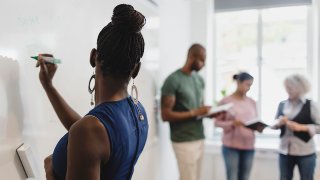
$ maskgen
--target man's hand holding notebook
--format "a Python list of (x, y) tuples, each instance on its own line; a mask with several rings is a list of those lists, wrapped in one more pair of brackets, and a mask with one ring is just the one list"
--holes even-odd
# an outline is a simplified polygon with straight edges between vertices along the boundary
[(226, 104), (218, 106), (212, 107), (209, 112), (205, 115), (202, 117), (207, 117), (212, 118), (217, 116), (221, 114), (221, 113), (225, 113), (234, 105), (231, 103), (227, 103), (229, 104)]

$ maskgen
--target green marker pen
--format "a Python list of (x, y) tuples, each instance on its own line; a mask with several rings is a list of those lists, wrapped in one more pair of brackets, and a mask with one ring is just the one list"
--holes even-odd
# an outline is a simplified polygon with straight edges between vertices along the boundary
[[(54, 64), (60, 64), (61, 62), (61, 60), (59, 59), (53, 58), (55, 57), (42, 56), (42, 59), (46, 62)], [(31, 56), (32, 59), (38, 60), (38, 56)]]

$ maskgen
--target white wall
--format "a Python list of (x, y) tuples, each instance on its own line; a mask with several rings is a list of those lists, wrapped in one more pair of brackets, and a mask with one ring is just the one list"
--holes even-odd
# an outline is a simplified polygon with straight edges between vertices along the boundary
[(160, 25), (160, 65), (159, 72), (160, 70), (159, 84), (161, 87), (162, 82), (168, 75), (170, 73), (183, 66), (186, 60), (188, 47), (191, 45), (190, 38), (190, 2), (183, 0), (173, 0), (175, 1), (167, 0), (162, 0), (159, 5)]
[(177, 0), (173, 1), (169, 0), (161, 0), (159, 8), (159, 12), (161, 24), (160, 29), (160, 62), (158, 86), (160, 88), (165, 78), (174, 71), (180, 68), (185, 64), (189, 47), (194, 43), (201, 43), (207, 50), (206, 66), (200, 72), (206, 81), (206, 94), (205, 103), (210, 105), (214, 101), (212, 101), (214, 93), (213, 84), (214, 82), (206, 80), (213, 75), (213, 68), (207, 68), (210, 67), (214, 67), (213, 54), (214, 50), (213, 45), (214, 41), (213, 20), (213, 0)]
[[(112, 10), (116, 5), (122, 2), (131, 4), (148, 17), (157, 15), (154, 6), (145, 0), (133, 1), (122, 1), (114, 0), (110, 1), (98, 0), (91, 1), (83, 0), (59, 0), (55, 1), (45, 0), (31, 0), (27, 1), (13, 0), (1, 0), (0, 10), (0, 103), (0, 179), (18, 180), (26, 178), (15, 153), (16, 148), (22, 143), (31, 145), (36, 163), (37, 179), (44, 179), (43, 159), (53, 151), (55, 145), (59, 139), (66, 131), (60, 123), (39, 83), (38, 74), (39, 69), (35, 69), (35, 61), (30, 59), (30, 56), (45, 52), (52, 53), (58, 58), (62, 58), (62, 63), (59, 67), (53, 82), (57, 88), (74, 109), (84, 116), (90, 108), (90, 96), (87, 90), (88, 82), (93, 70), (89, 64), (89, 54), (91, 49), (96, 46), (96, 39), (99, 31), (111, 20)], [(145, 153), (156, 138), (156, 133), (154, 111), (154, 103), (155, 89), (151, 74), (143, 68), (136, 81), (142, 102), (146, 107), (150, 121), (150, 128), (148, 142)], [(142, 173), (139, 164), (136, 168), (138, 173)], [(146, 41), (153, 37), (145, 37)], [(145, 157), (146, 163), (149, 158)]]

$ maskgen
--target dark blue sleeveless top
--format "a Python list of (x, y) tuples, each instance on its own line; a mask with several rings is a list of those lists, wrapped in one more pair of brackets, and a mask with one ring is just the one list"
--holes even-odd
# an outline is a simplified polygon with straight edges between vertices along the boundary
[[(90, 111), (87, 115), (91, 115), (99, 119), (106, 129), (109, 136), (111, 152), (109, 160), (107, 164), (101, 164), (100, 179), (103, 180), (124, 180), (131, 179), (133, 172), (134, 166), (145, 145), (148, 131), (148, 122), (146, 112), (141, 104), (135, 105), (130, 96), (122, 100), (113, 102), (107, 102), (100, 104)], [(68, 132), (60, 140), (56, 146), (53, 153), (53, 169), (57, 180), (63, 180), (66, 178), (67, 162), (67, 154)], [(145, 120), (139, 120), (139, 113), (138, 106)]]

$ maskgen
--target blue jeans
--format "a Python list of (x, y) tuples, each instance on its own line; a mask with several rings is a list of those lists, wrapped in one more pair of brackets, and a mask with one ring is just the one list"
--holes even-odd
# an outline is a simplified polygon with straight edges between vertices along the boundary
[(316, 154), (313, 154), (305, 156), (296, 156), (286, 155), (280, 154), (279, 157), (280, 175), (280, 179), (283, 180), (292, 180), (295, 165), (298, 165), (299, 172), (300, 174), (301, 180), (313, 180), (314, 173), (316, 164)]
[(250, 175), (250, 172), (252, 167), (254, 154), (254, 150), (242, 150), (231, 148), (224, 146), (222, 148), (225, 164), (227, 176), (227, 180), (248, 180)]

